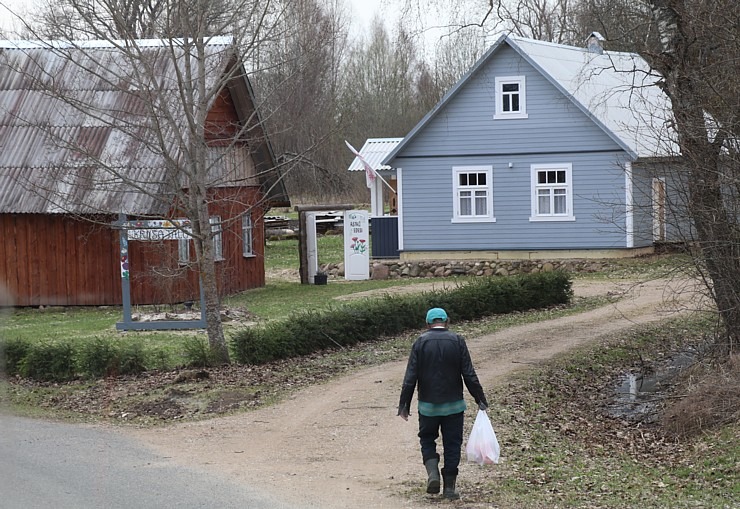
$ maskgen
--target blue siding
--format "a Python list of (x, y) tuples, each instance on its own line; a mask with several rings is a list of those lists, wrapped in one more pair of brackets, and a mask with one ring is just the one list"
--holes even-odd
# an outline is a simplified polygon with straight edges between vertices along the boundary
[[(519, 250), (608, 249), (626, 248), (625, 180), (624, 165), (629, 158), (612, 139), (512, 49), (505, 45), (458, 93), (396, 157), (392, 165), (403, 168), (403, 226), (405, 251), (463, 250)], [(543, 222), (531, 221), (531, 164), (563, 163), (572, 165), (574, 221)], [(493, 203), (496, 223), (452, 223), (453, 209), (452, 166), (493, 165)], [(496, 76), (522, 76), (526, 76), (526, 101), (527, 119), (494, 120), (494, 84)], [(640, 215), (640, 245), (645, 245), (645, 218)]]
[[(613, 249), (626, 247), (624, 203), (625, 187), (624, 170), (619, 166), (620, 152), (613, 153), (541, 155), (510, 157), (481, 157), (441, 158), (410, 159), (403, 169), (403, 207), (404, 251), (441, 250), (500, 250)], [(531, 221), (531, 164), (572, 163), (574, 221), (543, 222)], [(452, 164), (457, 165), (493, 165), (493, 203), (496, 223), (452, 223), (453, 209)], [(513, 162), (513, 168), (508, 167), (508, 162)]]
[[(445, 155), (519, 154), (524, 153), (565, 152), (584, 150), (620, 150), (619, 145), (564, 96), (543, 76), (507, 45), (503, 45), (496, 55), (474, 76), (467, 81), (464, 86), (396, 158), (394, 166), (407, 167), (406, 157)], [(527, 119), (494, 120), (495, 104), (495, 76), (526, 76), (526, 99)]]

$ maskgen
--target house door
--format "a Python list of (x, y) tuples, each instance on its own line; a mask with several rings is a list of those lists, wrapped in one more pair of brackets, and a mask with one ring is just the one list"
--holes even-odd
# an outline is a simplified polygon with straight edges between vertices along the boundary
[(653, 178), (652, 183), (653, 223), (653, 241), (657, 242), (666, 241), (666, 193), (665, 178)]

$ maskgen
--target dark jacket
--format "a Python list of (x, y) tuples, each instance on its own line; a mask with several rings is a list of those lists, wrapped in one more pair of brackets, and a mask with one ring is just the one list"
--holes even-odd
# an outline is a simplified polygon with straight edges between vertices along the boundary
[(413, 344), (405, 373), (399, 404), (399, 410), (409, 411), (415, 387), (418, 383), (418, 400), (435, 404), (453, 402), (463, 399), (463, 382), (477, 404), (484, 403), (487, 407), (487, 401), (473, 366), (466, 343), (461, 336), (444, 328), (432, 328), (420, 336)]

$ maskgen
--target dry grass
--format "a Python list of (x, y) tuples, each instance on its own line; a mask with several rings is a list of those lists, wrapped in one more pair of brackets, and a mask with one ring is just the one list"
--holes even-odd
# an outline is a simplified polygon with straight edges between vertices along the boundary
[(679, 384), (685, 389), (685, 397), (678, 398), (663, 414), (663, 425), (667, 433), (677, 436), (691, 436), (733, 422), (740, 422), (740, 355), (736, 354), (723, 362), (708, 361), (696, 364), (685, 372), (683, 383)]

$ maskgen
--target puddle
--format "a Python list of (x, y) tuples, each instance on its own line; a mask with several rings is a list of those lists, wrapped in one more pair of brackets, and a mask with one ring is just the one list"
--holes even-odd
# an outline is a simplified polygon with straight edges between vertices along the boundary
[(647, 373), (630, 373), (620, 376), (617, 380), (615, 386), (615, 395), (607, 410), (610, 416), (634, 422), (651, 423), (657, 421), (659, 406), (663, 396), (670, 387), (673, 379), (681, 370), (689, 366), (696, 361), (699, 352), (692, 349), (683, 352), (679, 352), (660, 364), (654, 371)]

